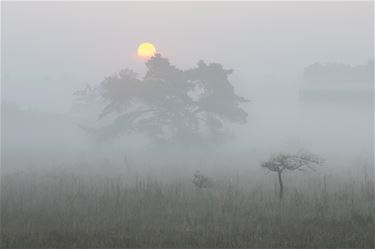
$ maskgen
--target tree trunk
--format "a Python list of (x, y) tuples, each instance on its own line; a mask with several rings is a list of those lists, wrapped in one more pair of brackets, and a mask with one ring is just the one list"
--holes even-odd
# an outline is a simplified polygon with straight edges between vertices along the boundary
[(283, 196), (284, 189), (282, 179), (282, 175), (281, 177), (282, 172), (280, 171), (278, 171), (278, 175), (279, 185), (280, 189), (279, 187), (279, 196), (280, 200), (282, 200)]

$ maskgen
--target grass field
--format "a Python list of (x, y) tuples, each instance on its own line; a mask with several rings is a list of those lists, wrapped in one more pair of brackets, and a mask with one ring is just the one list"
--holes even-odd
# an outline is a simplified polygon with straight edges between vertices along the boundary
[(46, 171), (30, 171), (2, 174), (1, 185), (1, 248), (143, 248), (147, 247), (180, 248), (332, 248), (375, 248), (374, 236), (375, 228), (375, 213), (372, 181), (365, 184), (356, 184), (349, 181), (340, 183), (340, 187), (332, 191), (322, 188), (320, 184), (307, 186), (308, 193), (303, 192), (304, 188), (292, 187), (288, 189), (284, 200), (279, 201), (272, 185), (260, 185), (251, 188), (231, 180), (223, 181), (219, 185), (204, 189), (196, 189), (189, 178), (177, 178), (173, 181), (162, 181), (151, 176), (137, 176), (127, 182), (120, 177), (86, 177), (82, 174), (64, 173), (60, 171), (50, 170)]

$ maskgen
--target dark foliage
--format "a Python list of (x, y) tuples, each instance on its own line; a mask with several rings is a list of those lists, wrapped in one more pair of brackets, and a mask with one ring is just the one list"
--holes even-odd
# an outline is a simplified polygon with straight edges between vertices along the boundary
[(77, 92), (80, 98), (85, 97), (93, 99), (92, 93), (98, 92), (98, 98), (106, 104), (98, 119), (110, 116), (115, 119), (108, 125), (96, 130), (95, 135), (102, 140), (114, 137), (123, 132), (135, 132), (143, 134), (157, 141), (177, 141), (182, 144), (186, 143), (208, 141), (210, 140), (216, 142), (225, 136), (225, 123), (246, 123), (247, 113), (238, 106), (247, 100), (235, 94), (234, 89), (227, 77), (233, 71), (224, 69), (222, 65), (215, 63), (207, 64), (200, 60), (197, 67), (187, 70), (181, 70), (170, 64), (169, 60), (158, 54), (146, 62), (147, 71), (143, 79), (139, 78), (136, 73), (128, 69), (123, 70), (116, 74), (107, 78), (96, 88)]

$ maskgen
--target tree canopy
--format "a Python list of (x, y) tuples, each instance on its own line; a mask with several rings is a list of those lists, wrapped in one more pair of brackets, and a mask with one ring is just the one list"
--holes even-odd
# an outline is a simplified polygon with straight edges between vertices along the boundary
[(93, 98), (91, 94), (96, 93), (98, 97), (105, 105), (98, 118), (102, 119), (108, 116), (115, 116), (111, 123), (95, 130), (94, 134), (102, 139), (113, 137), (124, 132), (135, 132), (143, 134), (158, 141), (168, 141), (189, 142), (202, 140), (217, 139), (225, 133), (225, 123), (247, 123), (247, 114), (240, 106), (246, 99), (235, 94), (234, 89), (228, 78), (232, 71), (223, 68), (222, 64), (214, 63), (207, 64), (200, 60), (195, 68), (185, 70), (181, 70), (170, 64), (169, 60), (158, 54), (149, 59), (146, 63), (147, 70), (144, 77), (140, 78), (135, 72), (129, 69), (125, 69), (107, 78), (99, 84), (95, 90), (78, 92), (81, 98)]
[(305, 150), (301, 150), (296, 153), (297, 154), (281, 153), (273, 156), (267, 161), (262, 163), (262, 167), (267, 169), (271, 171), (278, 172), (282, 173), (285, 170), (293, 171), (294, 170), (303, 170), (304, 167), (307, 167), (313, 170), (312, 166), (322, 163), (322, 159), (316, 155), (309, 152)]

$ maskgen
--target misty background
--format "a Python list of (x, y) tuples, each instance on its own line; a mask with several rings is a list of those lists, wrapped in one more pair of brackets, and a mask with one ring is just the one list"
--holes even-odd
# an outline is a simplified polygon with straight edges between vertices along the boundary
[[(227, 160), (238, 159), (243, 162), (254, 160), (258, 162), (274, 151), (305, 147), (321, 154), (326, 158), (334, 158), (339, 161), (359, 157), (372, 161), (373, 147), (373, 56), (374, 52), (373, 2), (347, 2), (317, 3), (309, 2), (177, 3), (142, 3), (124, 2), (50, 3), (46, 2), (24, 3), (4, 2), (2, 6), (2, 142), (3, 158), (19, 157), (20, 149), (24, 154), (24, 160), (28, 162), (27, 155), (54, 155), (78, 158), (96, 156), (109, 157), (110, 153), (118, 153), (118, 158), (122, 158), (125, 152), (135, 155), (145, 149), (136, 138), (130, 137), (125, 140), (98, 146), (80, 129), (79, 124), (97, 125), (95, 114), (85, 118), (77, 105), (73, 93), (88, 84), (97, 85), (106, 77), (125, 68), (131, 68), (143, 75), (145, 71), (145, 61), (136, 56), (137, 46), (146, 40), (155, 44), (157, 51), (180, 69), (193, 68), (199, 60), (221, 63), (224, 68), (235, 69), (230, 79), (237, 93), (251, 101), (241, 106), (249, 115), (247, 124), (231, 126), (235, 135), (233, 139), (211, 151), (213, 155), (222, 150)], [(336, 80), (343, 70), (347, 75), (355, 75), (345, 82)], [(316, 63), (319, 69), (307, 72)], [(333, 76), (326, 76), (324, 71), (331, 71)]]
[[(1, 135), (0, 240), (1, 248), (150, 248), (375, 248), (374, 169), (374, 5), (373, 1), (299, 2), (124, 2), (7, 2), (1, 1)], [(147, 60), (137, 55), (137, 47), (144, 42), (155, 44), (157, 54)]]

